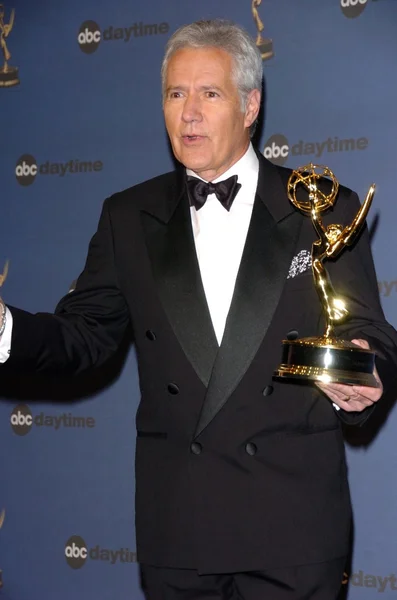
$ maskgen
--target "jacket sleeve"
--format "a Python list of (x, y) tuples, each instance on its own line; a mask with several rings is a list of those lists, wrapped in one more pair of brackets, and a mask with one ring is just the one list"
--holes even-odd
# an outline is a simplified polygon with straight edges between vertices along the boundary
[(129, 314), (125, 300), (119, 288), (114, 256), (113, 233), (108, 199), (104, 203), (97, 231), (91, 240), (84, 270), (78, 279), (75, 290), (64, 296), (56, 307), (55, 314), (45, 313), (32, 314), (11, 306), (13, 322), (10, 357), (0, 368), (1, 371), (29, 371), (73, 374), (77, 374), (91, 367), (97, 367), (109, 358), (117, 349), (123, 338), (129, 323)]

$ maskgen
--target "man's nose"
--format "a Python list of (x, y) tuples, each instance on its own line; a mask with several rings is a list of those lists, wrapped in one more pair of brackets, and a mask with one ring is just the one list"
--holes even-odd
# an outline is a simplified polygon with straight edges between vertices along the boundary
[(186, 99), (183, 107), (182, 116), (182, 120), (185, 122), (197, 121), (201, 121), (202, 117), (201, 107), (199, 98), (197, 96), (189, 94)]

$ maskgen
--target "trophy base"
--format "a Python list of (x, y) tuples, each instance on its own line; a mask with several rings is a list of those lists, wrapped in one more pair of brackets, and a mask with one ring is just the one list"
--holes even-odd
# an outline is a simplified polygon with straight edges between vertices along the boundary
[(297, 379), (309, 381), (317, 381), (327, 383), (341, 383), (351, 385), (359, 385), (371, 387), (380, 387), (373, 373), (375, 362), (375, 353), (369, 350), (363, 349), (350, 342), (326, 337), (318, 338), (301, 338), (300, 340), (282, 340), (282, 362), (278, 369), (274, 372), (274, 376), (283, 379)]
[(256, 44), (261, 54), (262, 60), (267, 60), (273, 57), (274, 54), (273, 49), (273, 45), (272, 40), (268, 39), (260, 38), (261, 39), (257, 40)]
[(14, 67), (8, 67), (6, 71), (4, 68), (0, 69), (0, 87), (10, 87), (18, 85), (20, 81), (18, 77), (18, 68)]

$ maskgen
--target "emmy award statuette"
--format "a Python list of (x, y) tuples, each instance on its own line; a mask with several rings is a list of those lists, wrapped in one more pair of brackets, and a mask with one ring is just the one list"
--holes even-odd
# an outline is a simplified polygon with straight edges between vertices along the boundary
[(252, 6), (251, 4), (253, 18), (255, 22), (257, 29), (257, 33), (256, 44), (261, 54), (263, 60), (267, 60), (273, 57), (274, 54), (273, 49), (273, 44), (271, 39), (261, 37), (264, 29), (264, 25), (259, 15), (258, 8), (263, 0), (252, 0)]
[[(296, 379), (379, 387), (373, 373), (375, 361), (375, 354), (369, 350), (363, 349), (349, 341), (337, 339), (334, 333), (334, 326), (346, 320), (349, 316), (349, 310), (343, 298), (337, 295), (323, 262), (328, 259), (334, 259), (347, 247), (354, 243), (364, 224), (375, 192), (375, 184), (371, 185), (364, 201), (350, 225), (331, 224), (325, 227), (321, 218), (321, 213), (332, 207), (338, 194), (339, 184), (329, 167), (310, 164), (293, 171), (288, 182), (288, 196), (293, 205), (303, 213), (310, 216), (315, 230), (319, 237), (312, 245), (312, 270), (315, 286), (324, 312), (326, 328), (323, 337), (312, 337), (282, 341), (282, 362), (274, 374), (279, 378)], [(318, 182), (325, 177), (331, 179), (331, 190), (327, 195), (319, 189)], [(308, 201), (297, 200), (297, 187), (302, 185), (308, 194)]]
[(8, 63), (11, 57), (6, 41), (13, 27), (15, 16), (14, 8), (11, 12), (9, 24), (5, 23), (5, 11), (4, 6), (0, 3), (0, 47), (4, 58), (4, 62), (3, 66), (0, 66), (0, 87), (11, 87), (19, 84), (18, 72), (18, 68), (10, 66)]

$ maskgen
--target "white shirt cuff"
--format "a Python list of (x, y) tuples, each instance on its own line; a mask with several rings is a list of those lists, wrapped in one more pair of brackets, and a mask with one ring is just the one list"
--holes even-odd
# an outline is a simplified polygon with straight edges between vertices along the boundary
[(340, 409), (340, 407), (334, 403), (332, 403), (335, 410), (339, 411)]
[(6, 362), (9, 357), (11, 349), (11, 342), (13, 322), (11, 311), (6, 306), (6, 314), (5, 312), (6, 324), (5, 329), (0, 339), (0, 363)]

